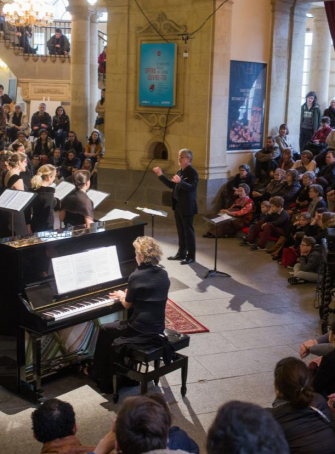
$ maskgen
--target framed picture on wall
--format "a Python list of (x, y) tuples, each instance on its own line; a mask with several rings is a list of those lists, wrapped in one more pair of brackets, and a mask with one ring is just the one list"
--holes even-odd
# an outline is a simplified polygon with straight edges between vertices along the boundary
[(10, 98), (11, 98), (13, 102), (16, 102), (16, 98), (17, 84), (17, 79), (15, 78), (11, 78), (13, 79), (9, 79), (8, 94)]
[(227, 151), (244, 150), (262, 149), (263, 143), (264, 116), (266, 93), (266, 87), (267, 65), (263, 63), (236, 61), (231, 61), (230, 72), (229, 106), (228, 111), (228, 126)]

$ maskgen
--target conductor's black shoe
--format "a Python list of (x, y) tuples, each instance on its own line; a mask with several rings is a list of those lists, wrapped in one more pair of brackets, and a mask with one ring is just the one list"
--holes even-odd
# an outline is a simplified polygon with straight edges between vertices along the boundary
[(185, 256), (178, 253), (174, 256), (171, 256), (166, 259), (170, 260), (184, 260), (185, 258)]
[(183, 259), (180, 263), (182, 264), (180, 265), (188, 265), (195, 262), (195, 259), (193, 258), (187, 258)]

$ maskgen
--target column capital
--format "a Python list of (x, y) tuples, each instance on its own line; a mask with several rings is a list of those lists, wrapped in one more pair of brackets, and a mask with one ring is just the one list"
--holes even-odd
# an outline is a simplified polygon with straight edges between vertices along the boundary
[(280, 12), (285, 13), (289, 15), (291, 11), (291, 8), (294, 7), (294, 14), (297, 15), (301, 15), (305, 16), (311, 7), (311, 3), (297, 3), (296, 4), (294, 0), (271, 0), (272, 10), (274, 12)]
[(89, 20), (92, 13), (93, 12), (89, 11), (88, 5), (70, 5), (65, 9), (71, 14), (72, 18), (72, 19), (83, 20)]
[(92, 13), (90, 17), (90, 22), (93, 23), (98, 23), (99, 17), (101, 17), (101, 14), (95, 11), (95, 12)]

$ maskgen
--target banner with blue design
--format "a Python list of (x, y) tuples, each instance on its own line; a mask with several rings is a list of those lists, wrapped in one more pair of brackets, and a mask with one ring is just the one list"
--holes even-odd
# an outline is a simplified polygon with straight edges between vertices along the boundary
[(263, 144), (264, 114), (266, 94), (266, 81), (267, 65), (264, 63), (260, 63), (237, 61), (231, 61), (230, 72), (229, 106), (228, 115), (228, 127), (227, 150), (250, 150), (262, 148)]
[(177, 48), (176, 44), (170, 43), (155, 43), (151, 44), (141, 44), (140, 70), (139, 85), (139, 106), (171, 107), (175, 105), (176, 62)]

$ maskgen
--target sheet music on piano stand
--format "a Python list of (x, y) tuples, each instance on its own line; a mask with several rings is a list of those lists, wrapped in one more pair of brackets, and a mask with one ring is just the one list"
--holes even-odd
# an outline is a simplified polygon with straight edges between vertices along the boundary
[(52, 258), (52, 264), (58, 293), (62, 294), (94, 285), (119, 279), (122, 277), (117, 253), (116, 246), (110, 246), (108, 247), (94, 249), (79, 253), (61, 257)]

